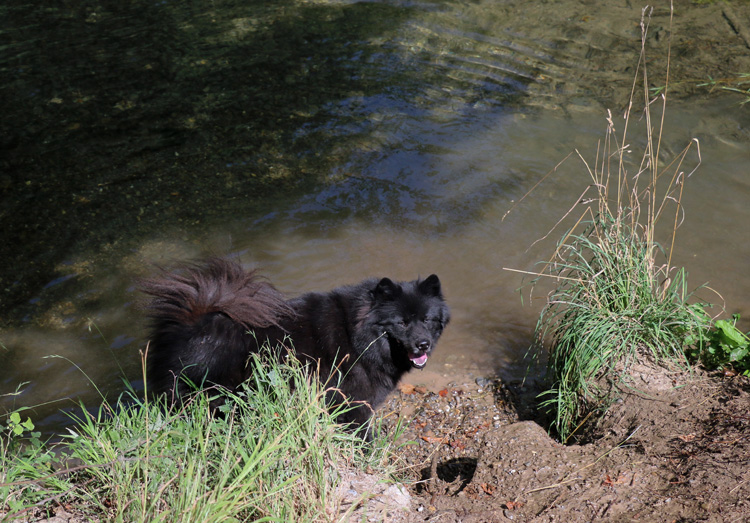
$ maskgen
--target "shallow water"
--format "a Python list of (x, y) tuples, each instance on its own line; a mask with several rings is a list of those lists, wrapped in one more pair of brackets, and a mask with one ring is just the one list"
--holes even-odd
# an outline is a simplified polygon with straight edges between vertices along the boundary
[[(554, 29), (541, 23), (536, 34), (525, 20), (536, 8), (518, 12), (492, 2), (451, 2), (350, 4), (346, 2), (257, 3), (251, 7), (217, 2), (209, 9), (148, 4), (150, 17), (168, 16), (177, 34), (194, 39), (176, 60), (174, 49), (137, 47), (134, 12), (112, 13), (99, 7), (78, 15), (95, 30), (103, 24), (126, 28), (127, 60), (139, 73), (159, 65), (159, 52), (169, 56), (167, 80), (127, 85), (109, 100), (96, 83), (77, 100), (65, 97), (67, 87), (38, 95), (42, 102), (25, 106), (41, 123), (26, 134), (40, 141), (16, 147), (9, 185), (19, 191), (12, 207), (26, 226), (13, 231), (16, 247), (28, 256), (29, 264), (13, 264), (14, 281), (3, 275), (14, 303), (2, 334), (2, 393), (11, 393), (22, 383), (23, 394), (1, 398), (0, 409), (36, 405), (32, 419), (44, 430), (57, 430), (65, 421), (59, 409), (74, 410), (78, 400), (96, 406), (100, 395), (119, 395), (124, 380), (142, 389), (139, 353), (146, 344), (134, 280), (151, 272), (151, 263), (168, 263), (207, 254), (235, 255), (249, 266), (260, 265), (281, 290), (291, 295), (310, 290), (324, 290), (375, 275), (406, 279), (438, 273), (454, 317), (426, 371), (409, 377), (429, 384), (494, 375), (515, 379), (525, 375), (525, 357), (545, 290), (518, 292), (524, 275), (504, 268), (533, 272), (535, 263), (548, 258), (561, 231), (540, 242), (590, 183), (583, 162), (574, 154), (519, 204), (515, 203), (575, 149), (592, 165), (606, 128), (606, 107), (621, 107), (614, 98), (586, 96), (586, 64), (614, 40), (621, 41), (636, 30), (575, 35), (568, 20)], [(683, 226), (679, 229), (673, 264), (686, 267), (693, 287), (707, 282), (725, 301), (728, 311), (750, 315), (750, 282), (744, 277), (750, 257), (750, 177), (750, 114), (732, 98), (695, 101), (670, 102), (661, 158), (668, 161), (698, 137), (702, 163), (685, 185)], [(68, 45), (108, 56), (116, 56), (106, 45), (70, 38)], [(14, 87), (44, 76), (43, 63), (32, 73), (16, 71)], [(632, 164), (640, 160), (643, 140), (634, 117)], [(36, 194), (44, 204), (30, 215), (22, 202)], [(602, 40), (596, 53), (577, 49), (591, 38)], [(691, 151), (683, 169), (690, 173), (698, 156)], [(51, 161), (60, 147), (67, 151), (63, 163)], [(624, 126), (618, 109), (613, 119), (618, 130)], [(191, 76), (198, 67), (208, 67), (207, 75)], [(47, 111), (70, 111), (51, 119)], [(243, 62), (252, 53), (265, 58)], [(80, 121), (92, 128), (81, 135)], [(613, 86), (624, 75), (612, 73)], [(636, 29), (640, 10), (632, 13)], [(251, 86), (239, 79), (252, 75)]]

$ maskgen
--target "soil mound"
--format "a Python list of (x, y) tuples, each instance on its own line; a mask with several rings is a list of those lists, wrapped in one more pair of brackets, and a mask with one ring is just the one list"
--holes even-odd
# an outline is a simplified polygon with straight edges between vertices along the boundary
[(409, 521), (471, 522), (490, 521), (556, 522), (629, 521), (730, 522), (750, 521), (750, 380), (742, 377), (728, 377), (697, 371), (691, 375), (653, 375), (653, 368), (644, 373), (644, 387), (624, 392), (605, 417), (585, 430), (586, 443), (564, 446), (548, 436), (529, 400), (536, 391), (491, 380), (451, 385), (439, 391), (407, 386), (389, 404), (409, 422), (403, 439), (417, 442), (403, 447), (403, 458), (411, 476), (412, 509)]

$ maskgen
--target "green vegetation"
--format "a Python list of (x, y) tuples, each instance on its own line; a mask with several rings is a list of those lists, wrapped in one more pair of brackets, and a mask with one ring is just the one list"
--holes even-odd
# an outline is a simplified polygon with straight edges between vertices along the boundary
[(698, 84), (698, 87), (707, 87), (712, 91), (717, 88), (724, 91), (740, 94), (744, 96), (744, 100), (739, 104), (743, 105), (750, 102), (750, 79), (750, 73), (741, 73), (733, 77), (729, 78), (714, 79), (709, 76), (709, 80), (704, 83)]
[(740, 373), (750, 378), (750, 338), (736, 327), (736, 323), (739, 319), (739, 315), (734, 315), (731, 321), (722, 319), (712, 323), (710, 318), (703, 309), (699, 309), (704, 315), (706, 326), (703, 338), (696, 340), (689, 340), (688, 354), (691, 360), (699, 362), (709, 369), (723, 369), (727, 374)]
[[(745, 98), (738, 104), (744, 105), (750, 102), (750, 73), (740, 73), (729, 77), (715, 79), (709, 75), (708, 80), (700, 83), (696, 80), (684, 80), (677, 85), (693, 85), (700, 87), (708, 88), (710, 93), (717, 89), (721, 91), (739, 94)], [(665, 93), (668, 85), (660, 85), (649, 89), (652, 96), (656, 97)]]
[(323, 389), (307, 377), (300, 363), (291, 357), (283, 364), (269, 363), (269, 358), (255, 357), (248, 363), (256, 368), (254, 382), (237, 394), (228, 396), (217, 417), (211, 414), (209, 393), (198, 394), (179, 408), (168, 410), (162, 402), (142, 401), (131, 390), (115, 406), (104, 403), (94, 415), (86, 411), (76, 419), (77, 425), (59, 446), (44, 446), (38, 440), (24, 443), (18, 437), (34, 428), (30, 421), (23, 421), (18, 413), (10, 414), (0, 448), (0, 516), (10, 520), (49, 510), (56, 504), (64, 504), (70, 510), (101, 521), (145, 522), (160, 521), (329, 521), (338, 509), (334, 491), (341, 474), (350, 470), (371, 470), (385, 481), (394, 472), (391, 458), (392, 442), (380, 440), (369, 446), (357, 435), (343, 430), (334, 422), (336, 413), (328, 413)]
[(552, 339), (547, 371), (554, 381), (542, 405), (552, 408), (555, 416), (554, 429), (564, 441), (572, 434), (580, 420), (597, 411), (605, 411), (613, 398), (613, 390), (620, 384), (627, 386), (629, 368), (633, 363), (646, 360), (655, 364), (674, 363), (687, 367), (683, 344), (688, 336), (700, 338), (703, 326), (702, 319), (687, 303), (686, 278), (683, 269), (672, 271), (672, 278), (667, 277), (666, 265), (659, 267), (655, 264), (656, 245), (645, 240), (641, 229), (624, 223), (612, 214), (604, 213), (595, 216), (581, 234), (567, 234), (564, 242), (557, 246), (557, 260), (548, 266), (549, 273), (558, 277), (560, 283), (550, 296), (540, 318), (537, 330), (538, 340)]
[[(551, 430), (566, 442), (591, 418), (595, 419), (609, 408), (621, 389), (635, 388), (631, 375), (633, 363), (687, 370), (695, 360), (710, 368), (725, 367), (746, 373), (750, 366), (750, 340), (724, 319), (715, 323), (705, 310), (709, 307), (688, 291), (686, 271), (671, 264), (678, 226), (684, 218), (682, 199), (684, 184), (700, 164), (700, 147), (695, 139), (669, 162), (664, 161), (661, 152), (666, 109), (666, 86), (653, 100), (649, 95), (644, 46), (638, 66), (642, 76), (643, 110), (645, 137), (642, 156), (634, 161), (628, 130), (637, 81), (634, 85), (622, 132), (618, 134), (611, 114), (603, 143), (599, 145), (593, 167), (578, 153), (592, 182), (558, 224), (579, 216), (557, 244), (553, 254), (531, 283), (533, 287), (543, 278), (552, 278), (555, 287), (549, 294), (536, 328), (535, 360), (547, 356), (543, 346), (549, 345), (547, 371), (549, 389), (541, 394), (542, 406), (551, 418)], [(670, 239), (666, 249), (656, 241), (657, 235)], [(662, 114), (658, 124), (651, 117), (659, 105)], [(642, 24), (645, 39), (647, 19)], [(685, 170), (687, 161), (695, 165)]]

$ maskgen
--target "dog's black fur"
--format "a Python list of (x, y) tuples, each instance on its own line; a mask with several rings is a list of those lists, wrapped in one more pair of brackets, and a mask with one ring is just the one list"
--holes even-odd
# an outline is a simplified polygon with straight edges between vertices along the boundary
[(337, 389), (357, 406), (344, 414), (339, 421), (359, 426), (367, 423), (373, 411), (396, 386), (401, 377), (412, 368), (422, 368), (449, 320), (449, 310), (443, 298), (440, 281), (436, 275), (408, 282), (394, 282), (387, 278), (366, 280), (356, 285), (340, 287), (327, 293), (309, 293), (288, 301), (255, 271), (246, 272), (239, 264), (221, 259), (212, 259), (141, 283), (142, 290), (153, 297), (148, 305), (152, 329), (147, 355), (149, 381), (153, 391), (167, 393), (175, 402), (193, 390), (189, 384), (216, 385), (233, 390), (250, 377), (249, 357), (266, 341), (283, 356), (292, 346), (297, 357), (317, 370), (322, 381), (339, 374), (343, 378)]

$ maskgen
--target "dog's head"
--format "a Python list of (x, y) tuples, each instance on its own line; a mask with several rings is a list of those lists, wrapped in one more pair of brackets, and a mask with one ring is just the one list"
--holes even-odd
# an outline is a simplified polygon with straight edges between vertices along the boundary
[(440, 280), (433, 274), (423, 280), (418, 279), (410, 282), (394, 282), (387, 278), (380, 279), (372, 293), (374, 318), (377, 325), (385, 334), (391, 347), (392, 357), (395, 363), (415, 368), (423, 368), (450, 318), (450, 311), (443, 298)]

